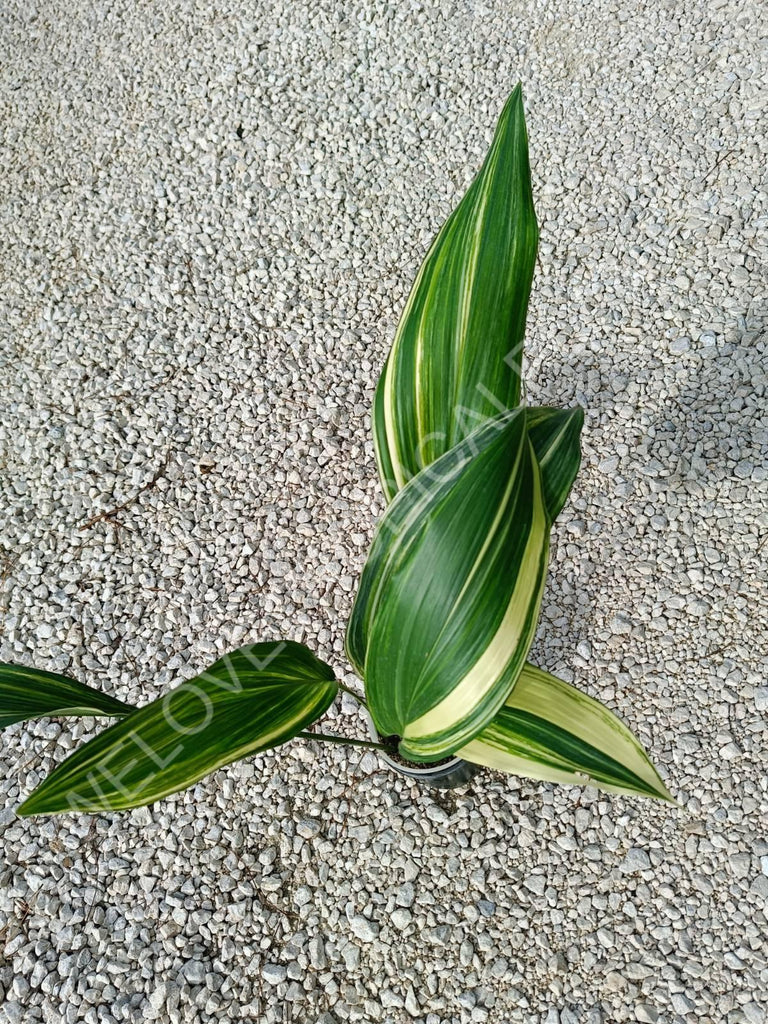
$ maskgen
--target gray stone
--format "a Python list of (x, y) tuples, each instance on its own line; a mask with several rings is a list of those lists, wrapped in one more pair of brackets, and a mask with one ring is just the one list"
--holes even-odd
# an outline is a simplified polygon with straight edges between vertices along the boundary
[(742, 1011), (749, 1024), (765, 1024), (765, 1005), (762, 1006), (756, 1002), (751, 1001), (742, 1005)]
[(25, 1020), (26, 1014), (25, 1006), (17, 1000), (9, 1000), (4, 1003), (2, 1008), (5, 1014), (8, 1024), (21, 1024)]
[(415, 888), (412, 883), (408, 882), (399, 886), (395, 892), (395, 901), (399, 907), (408, 908), (412, 907), (415, 899)]
[(413, 986), (408, 986), (405, 999), (405, 1008), (411, 1016), (418, 1017), (421, 1013), (421, 1008), (416, 998)]
[(265, 963), (262, 969), (262, 977), (269, 985), (277, 985), (286, 980), (287, 976), (287, 970), (285, 966), (274, 963)]
[(191, 960), (186, 963), (183, 968), (183, 973), (185, 978), (190, 985), (201, 985), (205, 980), (206, 970), (205, 965), (200, 962), (195, 960)]
[(165, 983), (160, 982), (149, 995), (150, 1004), (155, 1011), (160, 1011), (165, 1007), (167, 999), (167, 987)]
[(323, 939), (319, 936), (313, 936), (309, 941), (308, 949), (310, 963), (313, 969), (318, 970), (324, 970), (327, 965), (327, 959)]
[(649, 856), (646, 851), (639, 848), (630, 848), (620, 866), (621, 870), (626, 873), (633, 873), (650, 869), (651, 865)]
[(695, 1008), (695, 1004), (682, 993), (674, 993), (671, 997), (671, 1004), (676, 1014), (683, 1015), (693, 1012)]
[(350, 929), (357, 938), (367, 943), (372, 942), (378, 937), (379, 931), (379, 926), (362, 915), (354, 915), (350, 920)]
[(302, 819), (297, 822), (296, 827), (297, 834), (306, 839), (313, 839), (319, 835), (320, 831), (320, 823), (312, 819)]
[(525, 887), (531, 892), (538, 896), (543, 895), (546, 885), (546, 881), (544, 877), (540, 875), (532, 875), (523, 880)]
[(395, 927), (401, 930), (407, 927), (412, 922), (412, 912), (404, 908), (396, 908), (391, 915), (391, 920)]
[(659, 1017), (659, 1011), (649, 1004), (641, 1003), (636, 1006), (635, 1013), (638, 1021), (642, 1022), (642, 1024), (655, 1024)]

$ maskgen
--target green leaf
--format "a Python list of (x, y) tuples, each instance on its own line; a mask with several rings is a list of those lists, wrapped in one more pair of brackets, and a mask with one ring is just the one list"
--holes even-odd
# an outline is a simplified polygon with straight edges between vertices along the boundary
[(347, 637), (348, 655), (363, 676), (372, 716), (380, 735), (400, 735), (400, 754), (414, 761), (436, 760), (456, 750), (490, 722), (505, 700), (521, 669), (536, 628), (548, 554), (550, 522), (544, 502), (539, 469), (526, 429), (526, 409), (516, 409), (489, 421), (407, 483), (389, 506), (375, 536), (351, 616)]
[(529, 437), (540, 468), (544, 500), (550, 521), (554, 522), (565, 503), (579, 468), (581, 459), (580, 436), (584, 418), (583, 410), (579, 408), (566, 410), (544, 407), (527, 407), (526, 418)]
[(486, 728), (457, 753), (470, 762), (534, 779), (580, 785), (590, 784), (609, 792), (653, 797), (670, 802), (675, 802), (655, 770), (642, 746), (630, 730), (601, 703), (545, 671), (526, 664), (504, 706)]
[(60, 674), (34, 669), (19, 665), (2, 663), (0, 667), (0, 728), (25, 720), (68, 715), (81, 716), (96, 716), (103, 715), (120, 717), (130, 714), (134, 709), (129, 705), (95, 689)]
[[(502, 561), (520, 524), (526, 530), (526, 509), (517, 508), (502, 521), (492, 518), (516, 498), (536, 509), (529, 483), (512, 478), (512, 494), (501, 496), (505, 472), (497, 462), (489, 473), (479, 458), (462, 476), (454, 495), (436, 481), (473, 428), (519, 403), (523, 332), (538, 239), (533, 205), (521, 92), (518, 86), (503, 111), (490, 152), (477, 178), (434, 242), (412, 290), (374, 398), (373, 429), (379, 476), (390, 507), (372, 546), (347, 636), (348, 655), (364, 679), (378, 731), (403, 735), (400, 752), (414, 761), (456, 751), (468, 759), (499, 758), (514, 723), (519, 732), (513, 770), (559, 781), (584, 781), (567, 757), (605, 787), (670, 798), (635, 738), (600, 704), (587, 698), (549, 675), (548, 701), (563, 703), (546, 714), (517, 707), (515, 700), (532, 699), (542, 674), (523, 660), (538, 615), (540, 570), (519, 560)], [(540, 478), (540, 496), (549, 526), (561, 511), (579, 467), (583, 411), (529, 407), (526, 414), (527, 435)], [(614, 742), (616, 758), (599, 746), (591, 750), (589, 737)], [(475, 729), (483, 736), (462, 747), (455, 742)], [(487, 589), (485, 605), (472, 588), (477, 580)], [(519, 624), (506, 632), (510, 607)], [(423, 714), (423, 702), (440, 700)]]
[(60, 765), (20, 806), (19, 815), (46, 814), (73, 811), (97, 812), (143, 806), (185, 788), (216, 769), (248, 755), (278, 746), (295, 736), (327, 710), (338, 693), (332, 670), (299, 643), (284, 641), (246, 646), (224, 656), (203, 673), (184, 683), (90, 740)]
[(504, 106), (489, 153), (477, 177), (434, 241), (412, 289), (376, 392), (373, 417), (374, 439), (380, 475), (389, 500), (410, 479), (461, 440), (481, 422), (519, 404), (523, 334), (538, 242), (538, 233), (532, 197), (527, 138), (520, 85)]

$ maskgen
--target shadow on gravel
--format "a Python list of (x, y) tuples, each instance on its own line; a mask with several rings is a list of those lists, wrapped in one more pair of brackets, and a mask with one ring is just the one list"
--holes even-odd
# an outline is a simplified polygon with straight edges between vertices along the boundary
[[(674, 363), (651, 356), (633, 380), (611, 351), (590, 352), (591, 365), (547, 366), (547, 377), (552, 380), (565, 373), (592, 413), (583, 433), (584, 458), (574, 491), (555, 528), (551, 563), (540, 629), (530, 657), (548, 665), (572, 666), (578, 644), (597, 638), (609, 646), (619, 664), (627, 650), (636, 657), (643, 651), (651, 608), (670, 592), (683, 594), (685, 603), (671, 618), (667, 644), (674, 656), (693, 664), (721, 650), (722, 640), (704, 628), (709, 614), (730, 618), (741, 572), (749, 565), (755, 573), (760, 570), (760, 545), (753, 528), (764, 517), (768, 490), (768, 332), (765, 319), (744, 315), (726, 337), (702, 332), (697, 342), (680, 339), (668, 348)], [(703, 644), (688, 652), (672, 642), (677, 629), (681, 636), (700, 629)], [(657, 632), (647, 634), (649, 650), (665, 641)], [(640, 396), (627, 397), (627, 383), (640, 382)]]

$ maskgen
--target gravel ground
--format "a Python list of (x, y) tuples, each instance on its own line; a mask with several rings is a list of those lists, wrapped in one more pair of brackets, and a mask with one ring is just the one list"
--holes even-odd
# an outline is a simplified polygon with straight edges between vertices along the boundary
[[(352, 684), (342, 635), (372, 529), (382, 509), (367, 421), (375, 382), (411, 281), (430, 239), (477, 169), (506, 94), (523, 79), (542, 243), (529, 323), (527, 373), (530, 400), (586, 407), (584, 470), (554, 532), (552, 566), (533, 660), (586, 688), (621, 714), (647, 745), (683, 809), (485, 773), (458, 794), (424, 794), (380, 770), (374, 754), (299, 742), (225, 770), (155, 807), (117, 816), (16, 819), (12, 808), (92, 728), (87, 723), (16, 726), (2, 735), (0, 910), (0, 1020), (7, 1022), (310, 1022), (759, 1024), (768, 1018), (766, 775), (766, 356), (766, 9), (757, 3), (695, 2), (382, 3), (334, 3), (9, 2), (0, 29), (0, 336), (4, 386), (0, 430), (2, 658), (68, 671), (127, 699), (147, 700), (240, 643), (286, 636), (306, 642)], [(349, 697), (330, 712), (335, 728), (364, 735)]]

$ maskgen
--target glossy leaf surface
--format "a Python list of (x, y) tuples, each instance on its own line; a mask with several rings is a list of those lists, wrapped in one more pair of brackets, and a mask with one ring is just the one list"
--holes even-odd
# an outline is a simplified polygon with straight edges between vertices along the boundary
[(527, 665), (519, 677), (505, 704), (489, 725), (457, 753), (463, 758), (488, 767), (533, 779), (580, 785), (590, 784), (609, 792), (647, 796), (674, 802), (637, 738), (614, 714), (598, 701), (543, 670)]
[(81, 717), (102, 715), (120, 717), (130, 714), (134, 710), (130, 705), (64, 675), (13, 664), (0, 664), (0, 728), (22, 721), (44, 717), (73, 716)]
[(538, 232), (532, 196), (522, 90), (518, 85), (503, 108), (489, 152), (479, 173), (434, 240), (411, 291), (376, 392), (373, 417), (374, 439), (380, 476), (388, 500), (414, 475), (453, 447), (483, 421), (519, 404), (523, 334), (538, 243)]
[(490, 721), (505, 699), (522, 667), (535, 631), (548, 554), (550, 522), (543, 496), (540, 471), (527, 433), (525, 409), (517, 409), (488, 422), (408, 483), (388, 508), (376, 534), (364, 571), (348, 629), (348, 653), (364, 677), (372, 715), (380, 734), (401, 736), (400, 752), (412, 761), (435, 760), (457, 749)]
[(187, 787), (214, 770), (246, 756), (282, 744), (299, 733), (328, 709), (338, 690), (331, 669), (299, 643), (282, 641), (248, 646), (224, 656), (203, 673), (182, 684), (87, 742), (68, 758), (37, 788), (18, 810), (21, 815), (82, 811), (94, 812), (143, 806)]

